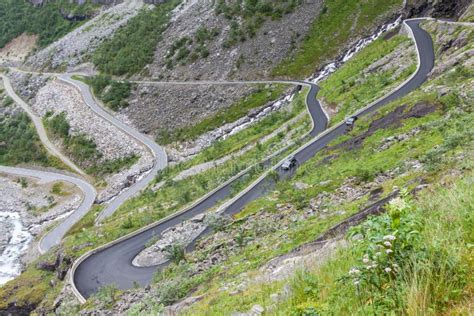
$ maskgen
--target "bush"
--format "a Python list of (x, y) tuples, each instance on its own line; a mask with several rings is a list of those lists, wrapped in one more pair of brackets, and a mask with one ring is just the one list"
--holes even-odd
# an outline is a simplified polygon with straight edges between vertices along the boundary
[(167, 259), (176, 264), (178, 264), (182, 261), (186, 261), (185, 254), (185, 246), (179, 243), (176, 243), (169, 246), (165, 249), (166, 257)]
[(122, 223), (121, 228), (126, 229), (130, 229), (134, 227), (134, 226), (131, 216), (128, 216), (126, 221)]
[(229, 217), (225, 216), (215, 213), (211, 213), (206, 216), (205, 222), (212, 230), (217, 231), (223, 231), (227, 225), (232, 221)]
[(109, 308), (113, 306), (113, 305), (119, 297), (119, 292), (116, 286), (112, 285), (108, 285), (99, 289), (99, 291), (93, 295), (93, 299), (96, 303), (99, 306), (103, 308)]

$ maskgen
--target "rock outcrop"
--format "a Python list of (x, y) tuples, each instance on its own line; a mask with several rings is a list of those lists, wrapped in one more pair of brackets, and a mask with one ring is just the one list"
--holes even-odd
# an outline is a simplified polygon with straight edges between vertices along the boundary
[(463, 11), (473, 2), (470, 0), (440, 0), (436, 1), (428, 0), (408, 0), (405, 10), (408, 17), (415, 17), (430, 16), (436, 18), (456, 18), (462, 15)]

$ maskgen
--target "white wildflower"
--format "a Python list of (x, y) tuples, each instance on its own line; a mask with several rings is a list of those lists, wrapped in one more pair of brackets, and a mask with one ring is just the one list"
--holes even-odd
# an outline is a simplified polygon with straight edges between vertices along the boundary
[(385, 252), (388, 254), (393, 253), (393, 250), (389, 249), (388, 248)]
[(377, 257), (379, 257), (381, 254), (381, 252), (376, 252), (375, 255)]
[(366, 264), (370, 262), (369, 258), (363, 258), (362, 262), (363, 260), (363, 264), (364, 262)]
[(358, 285), (360, 284), (360, 281), (358, 280), (356, 280), (352, 283), (357, 286)]
[(389, 273), (393, 270), (389, 267), (386, 267), (384, 270), (385, 272)]
[(395, 209), (400, 211), (408, 208), (408, 206), (407, 202), (403, 199), (399, 197), (392, 199), (389, 203), (391, 207), (392, 207)]
[(396, 239), (397, 238), (393, 235), (387, 235), (383, 237), (383, 240), (388, 241), (392, 241)]
[(377, 266), (378, 265), (374, 263), (374, 264), (367, 266), (367, 270), (375, 269)]
[(359, 274), (360, 272), (361, 271), (355, 268), (352, 268), (349, 272), (350, 275)]
[(391, 247), (392, 245), (390, 241), (385, 241), (383, 244), (387, 247)]

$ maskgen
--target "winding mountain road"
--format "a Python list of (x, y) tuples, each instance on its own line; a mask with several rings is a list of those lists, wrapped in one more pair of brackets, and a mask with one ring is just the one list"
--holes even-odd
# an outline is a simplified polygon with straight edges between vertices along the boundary
[(0, 166), (0, 172), (6, 173), (18, 176), (31, 177), (37, 178), (44, 182), (63, 181), (76, 185), (83, 192), (83, 197), (79, 207), (64, 220), (62, 221), (40, 239), (38, 246), (39, 252), (44, 253), (59, 243), (69, 229), (89, 211), (96, 198), (96, 190), (91, 184), (79, 178), (58, 173), (20, 168)]
[(8, 77), (0, 73), (0, 76), (3, 81), (6, 93), (25, 111), (33, 123), (37, 132), (41, 142), (42, 142), (49, 154), (55, 156), (65, 163), (69, 167), (74, 171), (78, 173), (83, 176), (87, 176), (86, 173), (75, 164), (67, 157), (58, 150), (54, 144), (50, 141), (48, 137), (42, 121), (40, 117), (38, 117), (24, 100), (16, 94), (14, 90)]
[[(200, 200), (193, 206), (158, 222), (87, 253), (82, 256), (74, 263), (71, 273), (71, 279), (74, 292), (81, 302), (94, 293), (101, 287), (110, 284), (114, 284), (123, 289), (131, 288), (137, 283), (141, 285), (149, 284), (156, 270), (164, 265), (149, 267), (135, 267), (132, 263), (133, 258), (144, 249), (147, 241), (154, 236), (158, 235), (168, 228), (176, 225), (183, 221), (206, 211), (230, 195), (231, 182), (223, 185)], [(355, 115), (364, 115), (418, 88), (426, 79), (434, 64), (434, 57), (433, 44), (430, 36), (419, 25), (423, 18), (404, 21), (416, 44), (418, 55), (418, 67), (416, 73), (391, 93), (355, 113)], [(318, 136), (294, 152), (294, 155), (299, 163), (303, 163), (312, 157), (334, 139), (346, 132), (346, 126), (342, 122), (325, 131), (327, 119), (316, 97), (319, 88), (313, 84), (305, 83), (311, 87), (307, 100), (308, 109), (314, 120), (314, 125), (310, 135)], [(220, 209), (223, 213), (231, 215), (238, 213), (248, 203), (261, 196), (274, 185), (272, 177), (268, 177), (268, 171), (246, 189), (221, 207)], [(280, 170), (281, 161), (270, 169), (279, 172), (280, 177), (292, 176)], [(155, 84), (170, 84), (151, 81), (149, 82)], [(63, 77), (70, 82), (71, 78)], [(182, 84), (190, 84), (189, 82), (183, 82)], [(193, 84), (207, 84), (202, 82)], [(192, 243), (189, 248), (193, 247)]]
[(154, 157), (154, 161), (152, 169), (147, 172), (141, 179), (125, 190), (109, 202), (105, 208), (98, 217), (96, 221), (100, 222), (104, 219), (112, 215), (124, 202), (147, 186), (155, 177), (158, 171), (164, 169), (167, 165), (167, 155), (164, 149), (147, 136), (125, 124), (99, 105), (93, 96), (89, 86), (82, 82), (72, 78), (73, 74), (62, 74), (57, 77), (62, 81), (72, 86), (80, 91), (83, 97), (84, 102), (98, 115), (107, 121), (111, 123), (116, 127), (132, 137), (145, 146), (151, 152)]

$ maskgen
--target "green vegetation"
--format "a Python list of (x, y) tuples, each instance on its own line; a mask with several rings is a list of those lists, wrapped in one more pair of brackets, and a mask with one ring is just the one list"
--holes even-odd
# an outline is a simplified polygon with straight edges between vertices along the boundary
[[(228, 224), (219, 225), (219, 238), (209, 236), (200, 241), (196, 250), (186, 254), (186, 261), (174, 264), (156, 274), (151, 290), (130, 310), (132, 315), (155, 313), (162, 310), (162, 304), (170, 304), (190, 294), (206, 296), (185, 312), (191, 315), (217, 315), (247, 312), (256, 304), (264, 306), (267, 314), (280, 313), (285, 315), (344, 314), (435, 314), (468, 314), (473, 294), (473, 199), (472, 192), (474, 147), (472, 129), (474, 95), (464, 88), (471, 86), (474, 76), (470, 61), (462, 60), (457, 68), (431, 78), (420, 89), (378, 110), (373, 115), (361, 118), (350, 133), (335, 141), (298, 168), (293, 178), (280, 181), (274, 191), (250, 204)], [(155, 193), (150, 189), (126, 204), (100, 227), (94, 225), (97, 207), (70, 231), (64, 242), (64, 252), (75, 258), (90, 249), (152, 222), (180, 208), (195, 197), (188, 188), (207, 191), (226, 178), (227, 164), (183, 181), (172, 182), (173, 169), (156, 179), (167, 183)], [(400, 188), (401, 197), (392, 202), (388, 213), (372, 218), (349, 232), (346, 248), (313, 257), (314, 265), (296, 274), (292, 279), (265, 283), (261, 277), (261, 267), (271, 259), (314, 241), (331, 227)], [(0, 289), (0, 302), (25, 301), (22, 294), (31, 287), (20, 277)], [(203, 270), (199, 264), (218, 250), (222, 258), (217, 264)], [(42, 304), (53, 305), (52, 295), (62, 286), (43, 288), (39, 294), (47, 297)], [(263, 144), (261, 149), (239, 158), (237, 163), (244, 163), (259, 150), (266, 151), (270, 145)], [(237, 135), (227, 138), (234, 145), (222, 147), (232, 148), (241, 141)], [(31, 264), (23, 275), (27, 278), (38, 270)], [(420, 195), (407, 194), (415, 188), (424, 188)], [(54, 277), (47, 274), (42, 282), (46, 283)], [(367, 270), (367, 264), (373, 265), (376, 260), (378, 265)], [(280, 141), (276, 136), (269, 144)], [(377, 255), (377, 248), (386, 253)], [(88, 308), (97, 302), (90, 300)], [(110, 302), (110, 294), (103, 301)]]
[(50, 161), (45, 150), (42, 146), (34, 128), (28, 116), (24, 113), (20, 113), (13, 116), (6, 116), (0, 117), (0, 165), (11, 165), (13, 166), (22, 163), (37, 163), (41, 165), (48, 165)]
[(279, 84), (266, 87), (259, 87), (256, 92), (253, 93), (241, 100), (236, 102), (226, 109), (221, 111), (210, 117), (206, 118), (194, 125), (170, 131), (171, 130), (160, 130), (155, 140), (160, 144), (169, 144), (176, 141), (192, 140), (209, 131), (210, 131), (227, 123), (233, 122), (247, 114), (250, 110), (264, 105), (269, 102), (278, 98), (284, 90), (284, 86)]
[[(3, 99), (2, 104), (3, 107), (7, 107), (11, 106), (14, 102), (14, 101), (11, 97), (7, 96), (6, 95)], [(0, 91), (1, 94), (4, 91)]]
[(63, 185), (65, 185), (61, 182), (57, 182), (52, 186), (51, 193), (52, 193), (56, 195), (62, 195), (66, 192), (63, 191)]
[(412, 48), (414, 45), (409, 38), (405, 36), (398, 35), (387, 40), (381, 38), (372, 43), (365, 49), (360, 52), (344, 65), (335, 73), (325, 80), (320, 83), (321, 90), (318, 96), (321, 99), (332, 108), (338, 107), (338, 112), (332, 119), (333, 124), (340, 122), (347, 116), (385, 94), (409, 77), (416, 70), (416, 55), (414, 50), (412, 56), (408, 60), (408, 67), (402, 72), (397, 72), (399, 68), (396, 63), (390, 68), (377, 69), (371, 72), (363, 72), (372, 64), (393, 52), (398, 48), (402, 47), (406, 47), (409, 42)]
[(68, 0), (49, 1), (44, 5), (40, 7), (34, 7), (28, 1), (6, 0), (0, 1), (0, 15), (2, 18), (0, 21), (0, 48), (5, 46), (10, 41), (23, 33), (33, 34), (37, 34), (39, 37), (38, 43), (41, 48), (62, 37), (80, 24), (78, 21), (69, 21), (62, 16), (61, 11), (74, 14), (88, 16), (98, 7), (89, 1), (84, 5), (80, 6), (73, 4)]
[(403, 0), (372, 0), (368, 1), (348, 0), (329, 0), (325, 2), (325, 6), (318, 18), (314, 22), (307, 36), (294, 56), (290, 57), (275, 68), (273, 72), (274, 76), (284, 77), (301, 78), (311, 75), (314, 71), (314, 69), (319, 67), (330, 59), (336, 56), (341, 48), (358, 34), (365, 34), (370, 27), (376, 25), (381, 16), (388, 14), (395, 8), (401, 7)]
[(414, 201), (409, 194), (394, 200), (389, 205), (389, 214), (371, 218), (360, 226), (353, 229), (351, 235), (357, 234), (364, 237), (360, 241), (351, 243), (348, 249), (341, 250), (322, 267), (304, 271), (291, 281), (291, 296), (278, 304), (277, 309), (283, 312), (299, 311), (298, 315), (306, 315), (312, 311), (318, 314), (404, 314), (430, 314), (434, 312), (445, 314), (469, 314), (469, 301), (472, 294), (472, 275), (474, 268), (472, 244), (474, 240), (472, 229), (474, 219), (472, 210), (473, 196), (469, 190), (474, 176), (471, 173), (463, 178), (451, 182), (448, 187), (439, 186)]
[(86, 168), (87, 173), (100, 177), (108, 174), (112, 174), (132, 165), (137, 161), (139, 157), (135, 155), (133, 155), (113, 160), (100, 161), (103, 155), (97, 150), (95, 142), (83, 134), (73, 135), (70, 134), (70, 126), (66, 118), (66, 113), (64, 112), (53, 116), (53, 113), (47, 113), (44, 119), (44, 123), (45, 127), (52, 136), (62, 140), (66, 151), (70, 156), (82, 166)]
[(92, 60), (99, 70), (105, 73), (113, 75), (131, 75), (140, 72), (146, 64), (152, 62), (156, 46), (161, 39), (161, 34), (166, 28), (170, 17), (169, 12), (177, 6), (181, 1), (179, 0), (173, 0), (157, 5), (154, 9), (149, 10), (145, 9), (127, 23), (127, 25), (117, 31), (112, 38), (105, 41), (93, 54)]
[(32, 267), (23, 273), (15, 279), (15, 282), (10, 282), (4, 285), (0, 289), (0, 310), (6, 310), (9, 306), (9, 304), (15, 304), (18, 306), (28, 306), (30, 305), (35, 306), (40, 304), (45, 298), (45, 293), (51, 290), (49, 283), (49, 280), (53, 278), (54, 274), (51, 272), (42, 271)]
[(283, 15), (291, 13), (302, 3), (302, 0), (282, 0), (276, 1), (260, 0), (232, 1), (218, 0), (216, 4), (215, 11), (217, 15), (223, 14), (229, 20), (231, 29), (228, 38), (224, 41), (223, 46), (229, 48), (240, 42), (244, 41), (255, 36), (257, 31), (268, 18), (273, 19), (280, 19)]
[(123, 82), (112, 80), (111, 76), (103, 75), (96, 75), (98, 76), (84, 78), (80, 77), (76, 78), (82, 80), (89, 85), (90, 85), (95, 96), (96, 96), (107, 106), (113, 110), (117, 111), (128, 106), (129, 105), (127, 99), (130, 98), (132, 85), (127, 81)]
[[(188, 313), (193, 315), (246, 312), (255, 304), (269, 307), (275, 304), (271, 294), (288, 293), (273, 308), (284, 314), (306, 315), (321, 314), (411, 314), (420, 313), (467, 314), (468, 302), (472, 295), (472, 273), (474, 269), (472, 258), (472, 195), (469, 188), (474, 176), (471, 156), (474, 152), (473, 132), (469, 123), (473, 118), (473, 95), (462, 93), (459, 87), (472, 81), (473, 70), (460, 66), (426, 83), (423, 88), (382, 108), (374, 116), (361, 118), (356, 127), (349, 135), (335, 141), (325, 150), (300, 167), (294, 179), (279, 183), (276, 191), (246, 207), (233, 225), (257, 220), (251, 216), (279, 212), (277, 205), (287, 204), (296, 206), (299, 214), (304, 214), (313, 199), (321, 199), (319, 213), (283, 231), (278, 227), (256, 240), (252, 232), (241, 228), (233, 231), (243, 231), (236, 236), (251, 236), (253, 241), (219, 265), (218, 281), (208, 280), (195, 295), (206, 293), (206, 298)], [(293, 280), (253, 284), (235, 296), (221, 290), (223, 284), (239, 284), (243, 279), (254, 278), (262, 264), (318, 237), (332, 225), (353, 214), (373, 202), (370, 191), (374, 189), (382, 189), (380, 199), (398, 188), (403, 188), (402, 197), (392, 202), (387, 214), (371, 218), (349, 234), (349, 249), (341, 249), (336, 254), (295, 275)], [(354, 200), (337, 198), (342, 186), (357, 188), (371, 187), (363, 196)], [(443, 183), (433, 189), (428, 189), (417, 201), (407, 192), (422, 183)], [(451, 93), (441, 96), (426, 87), (449, 87)], [(390, 137), (412, 134), (410, 137), (387, 144)], [(294, 183), (313, 184), (309, 189), (296, 189)], [(401, 122), (394, 114), (406, 115)], [(421, 167), (411, 167), (418, 161), (422, 162)], [(383, 124), (383, 117), (392, 117)], [(262, 226), (264, 222), (260, 219), (257, 225)], [(407, 113), (419, 113), (412, 117)], [(376, 186), (368, 186), (376, 180)]]
[(62, 139), (67, 153), (73, 157), (82, 167), (93, 161), (99, 160), (103, 155), (96, 149), (96, 144), (85, 135), (84, 134), (74, 135), (70, 135), (70, 126), (66, 118), (66, 112), (55, 115), (48, 113), (44, 119), (44, 123), (47, 130), (55, 137)]
[(176, 264), (178, 264), (182, 261), (186, 261), (185, 254), (185, 247), (181, 244), (173, 244), (171, 245), (165, 249), (167, 259)]
[(98, 177), (105, 176), (103, 175), (113, 174), (119, 171), (130, 167), (138, 161), (139, 157), (133, 154), (122, 158), (118, 158), (114, 160), (107, 160), (100, 163), (92, 166), (86, 169), (88, 174), (92, 174)]
[(194, 62), (200, 58), (204, 58), (208, 57), (210, 53), (207, 47), (207, 42), (211, 40), (216, 37), (219, 33), (219, 29), (207, 29), (204, 25), (198, 28), (193, 37), (195, 40), (188, 37), (183, 37), (175, 41), (172, 45), (168, 53), (165, 57), (166, 63), (168, 69), (172, 69), (175, 64), (179, 63), (183, 65)]

